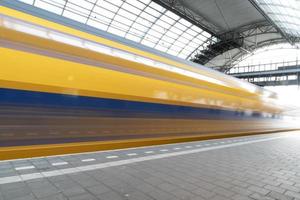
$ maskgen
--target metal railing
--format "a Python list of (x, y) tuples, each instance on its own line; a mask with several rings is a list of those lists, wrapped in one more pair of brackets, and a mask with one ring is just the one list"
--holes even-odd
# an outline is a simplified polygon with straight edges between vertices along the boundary
[(293, 61), (289, 61), (277, 62), (272, 63), (260, 64), (244, 66), (239, 66), (231, 68), (227, 73), (228, 74), (233, 74), (244, 73), (253, 72), (272, 71), (279, 70), (290, 69), (294, 67), (300, 67), (300, 60), (296, 59), (298, 60)]

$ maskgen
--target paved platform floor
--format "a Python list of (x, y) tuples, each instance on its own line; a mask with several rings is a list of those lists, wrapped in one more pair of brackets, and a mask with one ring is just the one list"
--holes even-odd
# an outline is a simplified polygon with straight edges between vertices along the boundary
[(96, 199), (105, 200), (121, 200), (125, 199), (140, 200), (224, 200), (300, 200), (300, 132), (281, 133), (194, 142), (110, 151), (37, 158), (5, 161), (0, 162), (0, 200), (92, 200)]

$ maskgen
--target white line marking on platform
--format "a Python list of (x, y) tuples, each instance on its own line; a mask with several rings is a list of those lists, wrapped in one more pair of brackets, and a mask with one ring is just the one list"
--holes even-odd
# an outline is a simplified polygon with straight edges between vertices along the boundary
[(24, 174), (20, 175), (20, 178), (24, 181), (30, 180), (34, 179), (43, 178), (43, 175), (40, 173), (33, 173), (29, 174)]
[(119, 157), (115, 155), (111, 156), (107, 156), (106, 158), (110, 159), (117, 158)]
[(163, 152), (167, 152), (169, 150), (167, 149), (162, 149), (159, 151)]
[(177, 147), (172, 149), (176, 150), (180, 150), (182, 148), (179, 147)]
[(155, 152), (153, 151), (147, 151), (144, 153), (149, 154), (151, 154)]
[(137, 156), (139, 154), (135, 153), (128, 153), (127, 156)]
[(56, 166), (67, 165), (69, 163), (67, 162), (58, 162), (56, 163), (52, 163), (52, 166)]
[(198, 144), (200, 145), (194, 145), (197, 147), (201, 147), (203, 145)]
[(89, 162), (97, 160), (93, 158), (88, 158), (90, 159), (86, 159), (80, 160), (83, 162)]
[(43, 177), (45, 178), (57, 176), (61, 175), (94, 170), (106, 168), (116, 166), (120, 166), (133, 163), (137, 163), (145, 161), (153, 160), (172, 157), (177, 156), (190, 154), (220, 149), (238, 146), (255, 143), (268, 141), (283, 138), (288, 136), (278, 136), (280, 137), (267, 138), (263, 139), (259, 139), (251, 141), (237, 143), (231, 144), (226, 144), (217, 146), (200, 148), (201, 149), (195, 149), (168, 153), (162, 154), (152, 155), (141, 157), (122, 160), (109, 162), (105, 163), (94, 164), (83, 166), (69, 168), (49, 171), (37, 173), (26, 174), (26, 176), (17, 175), (17, 176), (4, 177), (0, 178), (0, 184), (4, 184), (11, 183), (20, 182), (28, 180), (35, 179)]
[(35, 167), (31, 165), (32, 166), (29, 166), (17, 167), (14, 169), (18, 171), (21, 170), (34, 169)]
[(192, 146), (185, 146), (185, 148), (192, 148)]

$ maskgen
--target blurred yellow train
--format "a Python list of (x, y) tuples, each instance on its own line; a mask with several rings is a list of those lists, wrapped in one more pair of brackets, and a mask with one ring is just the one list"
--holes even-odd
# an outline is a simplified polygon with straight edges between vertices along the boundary
[(237, 79), (203, 67), (197, 67), (138, 49), (104, 38), (84, 32), (21, 12), (0, 6), (0, 127), (0, 146), (5, 147), (48, 144), (61, 144), (79, 142), (104, 141), (129, 141), (135, 139), (184, 138), (205, 135), (212, 135), (229, 133), (234, 134), (292, 129), (297, 128), (297, 123), (291, 120), (285, 120), (282, 113), (293, 108), (282, 105), (274, 93)]

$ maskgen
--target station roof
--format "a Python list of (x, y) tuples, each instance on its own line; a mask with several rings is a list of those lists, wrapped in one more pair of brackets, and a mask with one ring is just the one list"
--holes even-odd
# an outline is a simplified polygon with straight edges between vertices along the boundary
[[(190, 15), (203, 17), (199, 21), (202, 26), (206, 28), (215, 36), (219, 39), (216, 45), (208, 41), (205, 45), (200, 45), (196, 52), (192, 53), (189, 59), (194, 59), (200, 63), (208, 66), (231, 67), (239, 62), (248, 54), (250, 54), (259, 48), (280, 43), (289, 43), (293, 45), (299, 45), (300, 37), (300, 1), (298, 0), (183, 0), (174, 0), (172, 4), (167, 0), (157, 0), (177, 10), (188, 10)], [(194, 56), (199, 54), (198, 58)]]
[(300, 41), (300, 5), (299, 0), (112, 0), (83, 0), (79, 1), (75, 0), (17, 0), (56, 14), (116, 35), (135, 42), (184, 59), (189, 59), (208, 66), (220, 66), (224, 67), (231, 66), (238, 62), (242, 59), (244, 55), (252, 52), (256, 49), (268, 45), (288, 42), (294, 44)]
[(192, 11), (196, 14), (203, 17), (215, 26), (215, 28), (211, 30), (216, 34), (225, 32), (236, 29), (244, 25), (262, 21), (265, 19), (252, 5), (249, 1), (245, 0), (220, 0), (216, 1), (212, 0), (186, 0), (182, 1), (182, 5)]

